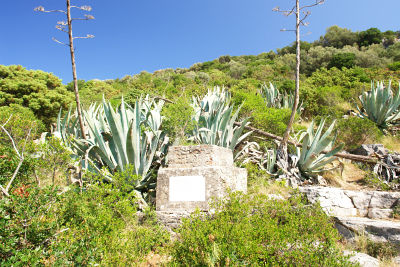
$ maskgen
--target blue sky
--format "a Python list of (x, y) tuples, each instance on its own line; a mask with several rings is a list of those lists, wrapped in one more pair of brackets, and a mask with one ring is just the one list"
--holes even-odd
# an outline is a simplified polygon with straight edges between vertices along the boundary
[[(94, 34), (96, 38), (88, 40), (76, 40), (78, 77), (85, 80), (100, 79), (121, 78), (126, 75), (132, 75), (144, 70), (151, 72), (166, 68), (188, 67), (197, 62), (212, 60), (222, 55), (242, 55), (257, 54), (286, 46), (294, 40), (294, 32), (280, 32), (281, 28), (290, 28), (294, 23), (294, 17), (286, 17), (271, 11), (275, 6), (290, 7), (295, 0), (117, 0), (113, 1), (105, 0), (71, 0), (75, 5), (91, 5), (93, 9), (90, 13), (95, 16), (96, 20), (85, 22), (76, 22), (74, 28), (75, 35)], [(61, 14), (52, 13), (48, 14), (34, 12), (33, 8), (40, 5), (50, 8), (63, 8), (66, 0), (17, 0), (7, 1), (3, 0), (0, 12), (1, 37), (0, 42), (0, 64), (7, 65), (19, 64), (29, 69), (39, 69), (54, 73), (66, 83), (72, 79), (68, 48), (51, 41), (52, 36), (64, 41), (67, 36), (55, 29), (56, 22), (62, 19)], [(311, 32), (301, 39), (308, 41), (313, 41), (323, 35), (327, 27), (334, 25), (349, 28), (355, 31), (376, 27), (383, 31), (388, 30), (399, 30), (398, 17), (400, 0), (326, 0), (325, 4), (311, 9), (312, 13), (309, 19), (310, 26), (303, 29), (303, 33)], [(302, 0), (306, 4), (313, 1)]]

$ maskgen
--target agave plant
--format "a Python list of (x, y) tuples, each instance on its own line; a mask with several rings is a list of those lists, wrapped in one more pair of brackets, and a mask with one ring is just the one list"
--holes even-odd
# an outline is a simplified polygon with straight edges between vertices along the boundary
[(378, 127), (386, 128), (392, 124), (400, 118), (400, 88), (396, 93), (394, 97), (391, 88), (391, 82), (390, 80), (388, 86), (384, 86), (383, 82), (377, 82), (376, 87), (372, 81), (371, 86), (371, 91), (365, 92), (361, 95), (359, 97), (362, 107), (363, 108), (356, 106), (357, 109), (361, 118), (367, 118), (376, 123)]
[[(128, 106), (122, 98), (120, 106), (116, 109), (112, 107), (111, 103), (104, 100), (100, 106), (93, 105), (87, 110), (83, 111), (84, 119), (87, 127), (86, 139), (75, 137), (71, 143), (74, 151), (84, 158), (87, 154), (92, 166), (99, 171), (101, 167), (107, 167), (110, 172), (123, 171), (129, 166), (133, 166), (134, 174), (142, 176), (142, 180), (136, 185), (136, 189), (141, 190), (146, 190), (155, 187), (155, 181), (151, 179), (150, 170), (155, 161), (159, 161), (166, 152), (168, 140), (164, 132), (160, 130), (161, 126), (162, 118), (160, 114), (163, 102), (156, 102), (146, 97), (145, 99), (141, 99), (135, 103), (134, 107)], [(61, 122), (61, 116), (58, 121), (60, 131), (65, 133), (61, 136), (74, 135), (76, 120), (70, 118), (70, 111)]]
[(196, 123), (196, 126), (193, 132), (191, 139), (200, 144), (209, 144), (216, 145), (228, 148), (232, 150), (244, 139), (252, 132), (248, 132), (242, 135), (245, 126), (248, 125), (248, 119), (245, 119), (241, 124), (241, 126), (235, 126), (234, 124), (237, 120), (240, 109), (240, 107), (233, 114), (233, 106), (230, 105), (230, 93), (216, 86), (212, 92), (210, 89), (203, 99), (194, 98), (192, 103), (195, 113), (193, 119)]
[[(301, 132), (298, 136), (298, 142), (302, 142), (302, 147), (296, 149), (298, 160), (297, 165), (303, 175), (310, 176), (319, 172), (325, 171), (324, 166), (330, 163), (337, 158), (333, 156), (337, 153), (343, 148), (343, 143), (335, 148), (333, 148), (336, 139), (336, 135), (331, 137), (335, 124), (335, 120), (328, 128), (323, 135), (322, 133), (326, 119), (322, 119), (316, 131), (314, 131), (314, 120), (305, 132)], [(325, 151), (330, 151), (325, 154), (320, 152)]]
[(274, 87), (274, 86), (271, 82), (269, 88), (266, 84), (262, 85), (261, 90), (261, 94), (265, 101), (268, 108), (269, 107), (280, 108), (281, 106), (281, 95), (278, 89)]
[[(292, 93), (288, 94), (286, 92), (283, 96), (276, 87), (275, 87), (271, 82), (269, 87), (265, 84), (261, 87), (261, 91), (260, 92), (265, 101), (267, 107), (278, 108), (285, 108), (292, 109), (292, 108), (294, 104), (295, 97)], [(296, 112), (299, 114), (303, 111), (303, 103), (299, 103), (298, 107)]]
[[(294, 94), (290, 93), (291, 94), (284, 93), (286, 94), (282, 97), (281, 104), (281, 108), (283, 108), (292, 109), (292, 108), (294, 104), (295, 98)], [(296, 112), (299, 114), (301, 114), (304, 109), (303, 106), (303, 102), (301, 102), (300, 104), (299, 102)]]

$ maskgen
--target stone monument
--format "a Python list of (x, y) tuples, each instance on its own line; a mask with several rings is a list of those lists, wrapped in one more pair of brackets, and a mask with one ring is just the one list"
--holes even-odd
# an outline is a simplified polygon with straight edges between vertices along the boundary
[(208, 211), (209, 207), (209, 201), (214, 198), (220, 198), (225, 196), (229, 190), (235, 191), (239, 190), (245, 192), (247, 191), (247, 173), (246, 169), (235, 167), (233, 163), (233, 154), (230, 149), (212, 145), (200, 145), (198, 146), (173, 146), (169, 148), (168, 157), (168, 167), (159, 169), (157, 181), (156, 210), (160, 212), (188, 212), (193, 211), (197, 208), (204, 211)]

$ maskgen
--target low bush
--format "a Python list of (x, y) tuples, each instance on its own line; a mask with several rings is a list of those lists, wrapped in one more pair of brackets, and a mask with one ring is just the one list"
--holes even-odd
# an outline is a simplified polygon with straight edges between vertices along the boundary
[[(278, 135), (282, 135), (286, 129), (287, 124), (290, 118), (291, 113), (291, 109), (286, 109), (268, 108), (262, 96), (258, 94), (251, 92), (245, 92), (240, 90), (233, 92), (233, 101), (236, 106), (242, 105), (240, 112), (241, 118), (250, 117), (251, 126), (255, 127), (262, 130)], [(295, 119), (298, 120), (298, 114)]]
[(370, 143), (376, 143), (383, 134), (375, 124), (375, 123), (367, 119), (363, 119), (358, 117), (350, 117), (345, 119), (340, 119), (337, 124), (338, 135), (337, 140), (339, 142), (343, 142), (346, 150), (352, 150), (358, 148), (360, 145)]
[(161, 113), (164, 117), (163, 125), (163, 129), (171, 139), (172, 143), (178, 144), (185, 141), (185, 135), (189, 133), (194, 130), (195, 123), (192, 119), (194, 114), (194, 110), (190, 102), (189, 98), (185, 97), (181, 97), (176, 99), (174, 103), (165, 105)]
[[(15, 152), (12, 148), (5, 146), (0, 145), (0, 185), (6, 185), (12, 176), (18, 165), (20, 160)], [(33, 174), (36, 165), (36, 161), (30, 157), (26, 157), (21, 166), (16, 177), (14, 184), (25, 183), (29, 183)]]
[[(44, 125), (34, 114), (30, 109), (16, 104), (11, 104), (13, 105), (0, 107), (0, 126), (5, 124), (5, 128), (13, 138), (18, 148), (23, 147), (24, 141), (28, 134), (29, 130), (31, 130), (30, 140), (32, 140), (38, 136), (44, 129)], [(0, 128), (0, 145), (7, 146), (11, 147), (11, 142), (9, 136)]]
[(265, 108), (265, 110), (258, 112), (254, 112), (252, 115), (252, 121), (253, 119), (252, 126), (257, 128), (277, 135), (282, 136), (285, 131), (290, 118), (291, 113), (290, 109)]
[(338, 234), (327, 215), (316, 205), (309, 205), (298, 195), (294, 195), (287, 201), (270, 200), (266, 195), (249, 196), (238, 193), (232, 193), (228, 198), (215, 202), (213, 206), (216, 213), (206, 216), (199, 212), (195, 213), (189, 218), (185, 220), (178, 231), (180, 235), (180, 241), (174, 243), (172, 250), (173, 264), (181, 266), (315, 266), (352, 266), (341, 254), (335, 243), (339, 238)]
[(0, 199), (0, 260), (3, 266), (35, 266), (39, 265), (56, 266), (63, 266), (72, 265), (77, 266), (98, 265), (107, 266), (140, 264), (150, 251), (155, 251), (169, 240), (169, 234), (157, 224), (153, 214), (149, 211), (143, 215), (143, 219), (139, 221), (136, 208), (137, 198), (134, 191), (127, 191), (125, 187), (116, 186), (102, 182), (98, 182), (86, 188), (74, 187), (61, 194), (56, 188), (50, 187), (41, 189), (33, 185), (20, 187), (13, 191), (11, 198)]

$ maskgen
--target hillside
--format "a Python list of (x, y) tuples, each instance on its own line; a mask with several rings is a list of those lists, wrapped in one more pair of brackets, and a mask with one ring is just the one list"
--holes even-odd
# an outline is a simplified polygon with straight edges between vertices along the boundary
[[(293, 102), (295, 63), (295, 44), (257, 55), (230, 56), (223, 55), (214, 60), (195, 64), (185, 69), (163, 69), (152, 73), (144, 72), (110, 80), (78, 81), (86, 130), (82, 132), (77, 126), (72, 83), (65, 85), (54, 74), (13, 65), (0, 67), (0, 260), (10, 265), (75, 265), (206, 266), (234, 265), (352, 266), (342, 250), (349, 249), (367, 253), (390, 265), (398, 254), (400, 223), (399, 177), (400, 145), (398, 122), (400, 118), (400, 32), (373, 28), (358, 32), (332, 25), (316, 42), (301, 42), (300, 104), (292, 131), (286, 170), (276, 159), (277, 143), (259, 132), (282, 136), (290, 117)], [(225, 199), (215, 203), (216, 213), (205, 215), (196, 211), (179, 229), (167, 230), (161, 225), (154, 210), (158, 168), (168, 166), (166, 156), (170, 145), (211, 144), (226, 147), (235, 158), (236, 166), (246, 169), (248, 174), (248, 194), (232, 193)], [(364, 157), (365, 161), (347, 160), (337, 154)], [(352, 230), (361, 219), (366, 234)], [(334, 226), (350, 235), (340, 237)], [(375, 233), (368, 226), (384, 229)], [(257, 128), (252, 134), (245, 125)]]

